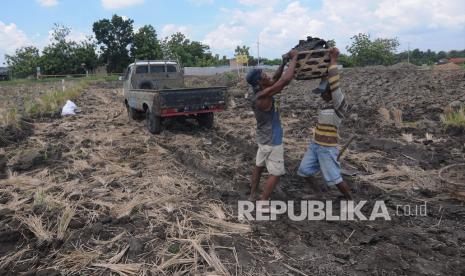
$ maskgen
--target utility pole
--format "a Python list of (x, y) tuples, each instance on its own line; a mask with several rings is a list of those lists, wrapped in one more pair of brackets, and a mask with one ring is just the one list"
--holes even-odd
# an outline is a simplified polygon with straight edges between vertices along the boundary
[(410, 51), (410, 44), (408, 41), (408, 63), (410, 63), (409, 59)]
[(258, 55), (257, 60), (257, 66), (260, 66), (260, 52), (259, 48), (260, 46), (259, 42), (259, 38), (257, 38), (257, 57)]

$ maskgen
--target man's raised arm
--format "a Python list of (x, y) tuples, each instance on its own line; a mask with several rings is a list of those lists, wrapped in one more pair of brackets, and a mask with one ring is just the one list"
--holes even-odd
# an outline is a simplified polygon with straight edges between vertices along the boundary
[(290, 83), (294, 76), (298, 53), (298, 52), (294, 50), (289, 53), (289, 54), (292, 58), (286, 71), (282, 77), (276, 82), (271, 86), (266, 88), (258, 94), (258, 98), (271, 97), (276, 94), (280, 92), (286, 86)]

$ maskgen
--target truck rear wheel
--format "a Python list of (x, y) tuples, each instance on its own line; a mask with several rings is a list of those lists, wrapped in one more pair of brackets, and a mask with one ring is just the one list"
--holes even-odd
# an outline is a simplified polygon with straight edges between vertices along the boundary
[(208, 113), (202, 113), (197, 115), (197, 119), (200, 126), (203, 127), (208, 128), (212, 128), (214, 124), (214, 113), (210, 112)]
[(156, 115), (148, 110), (146, 112), (146, 121), (147, 129), (153, 134), (157, 134), (161, 133), (162, 129), (161, 122), (161, 117)]
[(128, 117), (133, 120), (139, 120), (143, 119), (143, 113), (139, 111), (135, 110), (137, 109), (132, 108), (127, 105), (126, 104), (127, 114), (128, 112)]

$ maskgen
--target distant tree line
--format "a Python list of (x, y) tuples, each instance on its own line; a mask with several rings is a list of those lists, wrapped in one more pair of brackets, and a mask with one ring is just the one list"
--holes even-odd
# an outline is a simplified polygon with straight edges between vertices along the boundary
[[(147, 24), (134, 32), (133, 21), (114, 14), (111, 19), (104, 19), (94, 22), (92, 28), (94, 35), (79, 43), (68, 39), (71, 32), (70, 28), (55, 23), (52, 33), (50, 43), (40, 52), (38, 48), (33, 46), (28, 46), (17, 49), (13, 55), (5, 55), (6, 63), (16, 77), (26, 77), (36, 74), (36, 68), (40, 66), (41, 74), (82, 74), (89, 70), (93, 70), (98, 66), (103, 65), (107, 67), (108, 72), (123, 72), (128, 64), (136, 60), (170, 59), (177, 60), (184, 66), (213, 66), (228, 65), (229, 61), (226, 56), (212, 55), (209, 46), (197, 41), (191, 41), (183, 34), (178, 32), (159, 40), (155, 27)], [(344, 67), (379, 65), (390, 65), (395, 63), (407, 61), (409, 55), (410, 62), (417, 65), (428, 64), (435, 64), (438, 60), (456, 57), (465, 57), (465, 50), (447, 52), (443, 51), (435, 52), (430, 50), (424, 51), (418, 49), (397, 53), (399, 42), (397, 38), (380, 38), (372, 39), (370, 35), (361, 33), (352, 37), (350, 46), (345, 47), (349, 55), (341, 54), (339, 61)], [(250, 55), (248, 46), (236, 46), (235, 55), (248, 55), (248, 66), (254, 66), (258, 64), (258, 59)], [(272, 59), (260, 58), (260, 64), (271, 65), (277, 65), (281, 64), (281, 58)], [(327, 41), (330, 46), (335, 46), (335, 41), (331, 39)]]
[(396, 53), (399, 43), (398, 38), (383, 38), (371, 39), (370, 35), (366, 34), (359, 34), (351, 37), (351, 45), (347, 46), (346, 48), (350, 55), (340, 55), (340, 63), (346, 67), (359, 66), (384, 65), (390, 65), (401, 62), (409, 62), (416, 65), (431, 65), (436, 63), (442, 59), (447, 59), (457, 57), (465, 57), (465, 50), (458, 51), (454, 50), (446, 52), (442, 51), (436, 52), (429, 49), (426, 51), (422, 51), (418, 49)]
[(36, 73), (36, 68), (40, 66), (41, 74), (83, 74), (88, 70), (92, 70), (101, 65), (106, 65), (108, 72), (123, 72), (127, 65), (135, 60), (171, 59), (180, 61), (183, 66), (209, 66), (226, 65), (229, 61), (226, 56), (212, 55), (209, 46), (197, 41), (191, 41), (183, 34), (179, 32), (159, 40), (154, 26), (146, 25), (134, 31), (132, 19), (127, 19), (114, 14), (111, 19), (103, 19), (93, 23), (92, 28), (94, 35), (81, 42), (72, 41), (68, 39), (71, 32), (70, 28), (55, 24), (52, 31), (51, 42), (40, 52), (36, 46), (28, 46), (17, 49), (13, 55), (4, 55), (7, 64), (16, 77), (27, 77)]
[(13, 55), (5, 55), (6, 62), (16, 77), (26, 77), (35, 74), (38, 66), (43, 74), (84, 74), (86, 70), (90, 70), (96, 67), (98, 63), (98, 57), (95, 51), (95, 45), (91, 38), (88, 38), (84, 41), (78, 42), (66, 40), (71, 31), (69, 28), (55, 24), (51, 36), (51, 42), (43, 50), (41, 55), (38, 48), (34, 46), (28, 46), (17, 49)]

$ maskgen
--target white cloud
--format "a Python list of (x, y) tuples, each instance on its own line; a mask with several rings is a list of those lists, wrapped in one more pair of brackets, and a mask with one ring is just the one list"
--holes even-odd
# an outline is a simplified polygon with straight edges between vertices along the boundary
[(41, 6), (48, 7), (55, 6), (59, 4), (58, 0), (36, 0)]
[(160, 34), (160, 38), (163, 38), (175, 33), (180, 32), (189, 37), (190, 31), (188, 27), (181, 25), (171, 24), (167, 24), (162, 27), (162, 30)]
[(30, 44), (30, 41), (24, 32), (15, 25), (14, 23), (6, 24), (0, 21), (0, 66), (4, 63), (4, 54), (12, 54), (18, 48)]
[[(277, 52), (286, 52), (297, 43), (299, 39), (303, 39), (309, 35), (314, 35), (320, 33), (323, 26), (323, 22), (314, 18), (310, 15), (311, 11), (297, 1), (289, 3), (284, 9), (279, 9), (274, 5), (260, 6), (251, 10), (247, 9), (246, 10), (238, 9), (230, 10), (224, 9), (223, 13), (228, 15), (229, 24), (222, 24), (206, 35), (203, 42), (210, 45), (214, 51), (228, 52), (232, 53), (235, 47), (245, 43), (251, 46), (251, 54), (255, 54), (256, 48), (256, 41), (259, 37), (262, 47), (262, 54), (277, 55)], [(260, 5), (265, 1), (251, 0), (241, 0), (243, 4)]]
[(298, 2), (291, 3), (281, 12), (276, 13), (273, 17), (269, 19), (268, 23), (260, 33), (260, 39), (263, 43), (288, 50), (296, 44), (299, 39), (302, 39), (310, 35), (319, 35), (323, 32), (324, 22), (314, 18), (310, 14), (310, 10), (302, 5)]
[(239, 3), (243, 5), (252, 6), (274, 6), (277, 2), (278, 4), (278, 0), (238, 0)]
[(442, 49), (463, 48), (463, 34), (465, 30), (465, 1), (459, 0), (322, 0), (322, 4), (317, 9), (306, 1), (294, 0), (277, 1), (273, 0), (236, 0), (240, 5), (236, 9), (222, 9), (222, 20), (216, 28), (204, 36), (204, 42), (210, 44), (213, 49), (232, 55), (236, 44), (245, 44), (250, 46), (253, 54), (258, 36), (261, 42), (261, 53), (270, 57), (274, 57), (294, 46), (300, 39), (304, 39), (308, 36), (317, 36), (327, 39), (335, 39), (339, 47), (343, 50), (350, 42), (350, 37), (358, 33), (367, 33), (374, 37), (398, 37), (401, 43), (400, 50), (407, 41), (416, 43), (415, 47), (426, 49), (431, 45), (432, 49), (439, 44), (431, 41), (435, 34), (444, 37), (453, 36), (446, 41), (456, 41), (452, 44), (444, 45)]
[(101, 2), (104, 8), (107, 9), (119, 9), (128, 7), (136, 5), (141, 4), (145, 1), (143, 0), (101, 0)]
[(216, 1), (214, 0), (188, 0), (186, 1), (194, 5), (199, 6), (206, 5), (210, 5), (214, 3)]
[(208, 33), (205, 37), (202, 42), (210, 46), (213, 51), (232, 50), (238, 45), (244, 44), (244, 39), (247, 34), (247, 29), (243, 26), (238, 26), (222, 24), (216, 28), (212, 31)]

